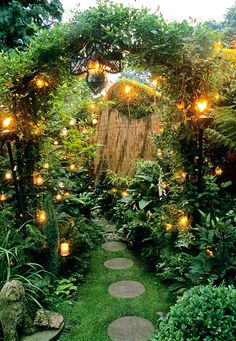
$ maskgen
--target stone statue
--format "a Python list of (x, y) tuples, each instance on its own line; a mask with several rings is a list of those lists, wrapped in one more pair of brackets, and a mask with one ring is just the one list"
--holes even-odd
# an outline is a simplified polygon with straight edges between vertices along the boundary
[(28, 315), (25, 303), (25, 291), (23, 285), (19, 281), (13, 280), (12, 281), (5, 283), (0, 293), (0, 321), (3, 331), (4, 337), (4, 341), (18, 341), (18, 334), (17, 330), (19, 327), (24, 335), (28, 335), (34, 332), (33, 324), (29, 315)]

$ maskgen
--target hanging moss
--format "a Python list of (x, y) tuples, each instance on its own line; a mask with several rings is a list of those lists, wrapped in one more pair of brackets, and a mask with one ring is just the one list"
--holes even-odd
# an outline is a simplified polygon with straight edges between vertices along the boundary
[[(107, 100), (111, 101), (110, 108), (119, 110), (118, 112), (131, 118), (136, 119), (143, 118), (149, 116), (154, 110), (154, 90), (148, 86), (133, 80), (121, 79), (110, 87), (107, 93)], [(160, 95), (157, 91), (156, 93), (156, 97), (157, 101)], [(125, 91), (127, 86), (129, 90), (128, 94)]]

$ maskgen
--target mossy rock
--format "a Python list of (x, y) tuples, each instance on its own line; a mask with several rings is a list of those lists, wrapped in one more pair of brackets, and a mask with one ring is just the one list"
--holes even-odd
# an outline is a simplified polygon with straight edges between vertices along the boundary
[[(117, 109), (119, 113), (134, 119), (138, 119), (147, 117), (154, 112), (154, 92), (153, 88), (138, 82), (134, 80), (121, 79), (114, 84), (110, 87), (107, 93), (107, 98), (111, 103), (110, 107), (113, 109)], [(127, 95), (125, 91), (127, 85), (130, 89)], [(160, 93), (156, 91), (156, 96), (157, 100), (160, 96)]]

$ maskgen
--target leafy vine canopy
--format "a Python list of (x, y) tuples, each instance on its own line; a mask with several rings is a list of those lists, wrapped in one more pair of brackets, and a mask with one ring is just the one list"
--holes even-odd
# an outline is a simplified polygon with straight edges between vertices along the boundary
[[(49, 30), (39, 31), (36, 37), (32, 39), (29, 45), (24, 51), (2, 52), (0, 60), (0, 80), (1, 104), (16, 113), (20, 117), (37, 121), (43, 115), (47, 112), (50, 106), (51, 96), (59, 84), (71, 77), (71, 61), (76, 57), (86, 57), (87, 50), (98, 49), (107, 59), (122, 58), (123, 62), (131, 66), (150, 70), (153, 74), (164, 75), (165, 79), (166, 91), (177, 100), (185, 100), (189, 108), (197, 97), (212, 91), (228, 77), (225, 71), (224, 75), (219, 66), (223, 64), (220, 55), (214, 51), (214, 43), (218, 38), (215, 32), (201, 24), (192, 26), (186, 22), (179, 23), (175, 22), (167, 23), (159, 13), (152, 14), (146, 9), (139, 9), (129, 8), (106, 1), (101, 3), (96, 7), (83, 11), (77, 12), (74, 17), (69, 23), (59, 24)], [(38, 77), (42, 77), (46, 85), (42, 88), (34, 87)]]

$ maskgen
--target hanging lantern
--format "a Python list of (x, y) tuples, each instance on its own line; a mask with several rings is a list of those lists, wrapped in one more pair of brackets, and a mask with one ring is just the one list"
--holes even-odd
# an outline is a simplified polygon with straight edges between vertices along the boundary
[(223, 173), (223, 169), (221, 167), (217, 166), (215, 169), (215, 175), (217, 176), (221, 176)]
[(39, 210), (41, 211), (37, 211), (36, 216), (38, 222), (41, 223), (41, 224), (46, 222), (47, 216), (45, 211), (43, 210)]
[(64, 257), (70, 255), (70, 246), (68, 242), (62, 242), (60, 245), (60, 255)]
[(121, 60), (122, 56), (119, 52), (110, 54), (111, 60), (106, 59), (101, 52), (96, 50), (91, 50), (93, 51), (87, 52), (87, 57), (83, 58), (79, 56), (74, 57), (71, 64), (71, 68), (72, 74), (76, 75), (80, 75), (86, 72), (86, 81), (91, 90), (97, 95), (105, 86), (107, 81), (106, 73), (116, 73), (121, 72), (122, 69), (121, 64)]

